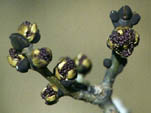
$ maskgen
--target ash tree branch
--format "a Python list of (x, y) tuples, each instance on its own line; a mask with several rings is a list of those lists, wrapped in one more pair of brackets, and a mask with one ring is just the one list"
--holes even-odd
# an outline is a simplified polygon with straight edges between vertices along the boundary
[[(115, 28), (107, 40), (107, 45), (112, 51), (112, 55), (110, 59), (104, 59), (104, 65), (107, 69), (103, 79), (100, 84), (96, 85), (91, 85), (90, 82), (84, 79), (85, 75), (90, 71), (92, 66), (91, 61), (87, 57), (87, 56), (83, 54), (79, 54), (74, 60), (68, 57), (62, 58), (62, 60), (57, 64), (52, 72), (47, 68), (48, 64), (52, 61), (52, 53), (51, 49), (45, 47), (37, 49), (33, 49), (33, 44), (38, 43), (40, 39), (40, 33), (37, 24), (33, 24), (28, 21), (23, 22), (19, 27), (17, 33), (10, 34), (11, 43), (13, 47), (9, 51), (8, 61), (11, 66), (16, 68), (20, 72), (24, 73), (31, 69), (37, 72), (43, 76), (43, 77), (49, 81), (49, 83), (46, 88), (42, 91), (41, 95), (45, 102), (45, 103), (49, 105), (56, 104), (61, 97), (65, 96), (69, 96), (75, 99), (90, 103), (98, 106), (102, 109), (104, 113), (128, 113), (130, 111), (126, 110), (122, 112), (121, 108), (121, 104), (116, 105), (112, 99), (112, 95), (113, 87), (116, 77), (121, 73), (127, 63), (127, 57), (131, 55), (135, 47), (139, 44), (139, 39), (140, 41), (139, 35), (132, 27), (138, 23), (140, 19), (140, 14), (134, 14), (129, 6), (123, 6), (117, 11), (111, 11), (110, 17)], [(78, 77), (76, 76), (78, 72)]]
[(80, 90), (75, 92), (69, 91), (54, 77), (52, 72), (47, 68), (41, 68), (43, 69), (34, 70), (38, 72), (52, 84), (54, 84), (63, 91), (64, 95), (69, 96), (70, 96), (75, 99), (80, 100), (91, 103), (97, 105), (104, 110), (104, 113), (118, 113), (118, 109), (116, 107), (113, 103), (111, 98), (112, 94), (112, 88), (115, 80), (118, 74), (122, 71), (124, 66), (125, 66), (127, 60), (125, 58), (121, 58), (120, 56), (113, 52), (112, 55), (111, 59), (112, 63), (111, 67), (108, 69), (107, 70), (103, 80), (99, 85), (93, 86), (90, 83), (87, 87), (87, 90), (78, 89)]

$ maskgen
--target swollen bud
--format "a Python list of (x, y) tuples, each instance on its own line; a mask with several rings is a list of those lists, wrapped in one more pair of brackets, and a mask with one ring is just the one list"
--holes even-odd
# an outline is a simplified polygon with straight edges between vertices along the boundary
[(35, 49), (32, 51), (31, 58), (32, 63), (35, 68), (42, 68), (47, 66), (52, 59), (52, 51), (48, 48), (42, 48), (40, 49)]
[(8, 61), (11, 66), (16, 68), (18, 70), (16, 71), (23, 72), (21, 73), (27, 72), (30, 67), (30, 66), (29, 62), (27, 58), (21, 54), (17, 53), (17, 51), (13, 48), (12, 47), (9, 51), (9, 56), (7, 57), (8, 59)]
[(12, 34), (11, 34), (9, 38), (10, 38), (11, 43), (14, 49), (18, 50), (16, 51), (21, 51), (25, 48), (29, 46), (30, 44), (26, 38), (22, 35), (18, 33), (14, 33)]
[(77, 77), (77, 72), (75, 64), (73, 60), (68, 57), (66, 57), (62, 59), (61, 60), (54, 69), (54, 73), (56, 77), (60, 80), (66, 80), (64, 81), (73, 80)]
[(78, 54), (76, 58), (74, 59), (75, 63), (75, 64), (77, 68), (78, 73), (85, 74), (87, 74), (89, 71), (90, 73), (90, 71), (92, 67), (92, 63), (91, 62), (89, 58), (88, 60), (88, 57), (86, 55), (82, 54)]
[(48, 83), (47, 87), (42, 90), (41, 95), (42, 99), (44, 99), (46, 104), (49, 105), (51, 105), (57, 102), (58, 98), (58, 92), (59, 92), (58, 88), (54, 85), (49, 85)]
[(108, 58), (106, 58), (105, 60), (104, 58), (103, 64), (106, 68), (110, 68), (112, 64), (112, 60)]
[(127, 57), (131, 55), (135, 47), (139, 44), (139, 39), (140, 41), (139, 35), (134, 29), (127, 27), (117, 27), (117, 28), (113, 30), (111, 35), (109, 37), (107, 41), (107, 46), (114, 51), (116, 52), (114, 53), (116, 53), (122, 57)]
[(28, 21), (23, 22), (21, 25), (20, 25), (18, 29), (18, 33), (19, 33), (25, 37), (30, 43), (37, 43), (40, 39), (40, 35), (39, 30), (37, 26), (37, 24), (33, 24)]

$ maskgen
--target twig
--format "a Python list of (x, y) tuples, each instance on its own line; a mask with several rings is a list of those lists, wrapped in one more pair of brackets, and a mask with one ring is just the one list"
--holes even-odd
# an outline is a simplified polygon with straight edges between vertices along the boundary
[(46, 67), (52, 59), (52, 53), (49, 48), (33, 49), (33, 44), (37, 43), (40, 39), (40, 35), (39, 30), (36, 24), (32, 24), (27, 21), (24, 22), (19, 26), (18, 33), (13, 33), (10, 37), (11, 43), (13, 47), (9, 51), (8, 61), (11, 66), (16, 68), (20, 72), (28, 72), (28, 69), (32, 69), (40, 74), (49, 81), (49, 85), (42, 91), (41, 96), (45, 100), (46, 104), (52, 105), (57, 103), (59, 99), (64, 96), (69, 96), (77, 100), (79, 100), (97, 105), (102, 109), (104, 113), (128, 113), (129, 111), (124, 108), (122, 104), (112, 99), (112, 95), (113, 87), (116, 77), (122, 72), (127, 63), (127, 57), (131, 55), (134, 49), (139, 43), (139, 36), (137, 32), (131, 28), (139, 22), (140, 18), (139, 14), (132, 12), (129, 6), (124, 6), (118, 11), (111, 11), (110, 17), (115, 28), (112, 33), (109, 37), (107, 41), (107, 46), (112, 50), (112, 54), (110, 59), (104, 59), (104, 65), (107, 69), (104, 78), (100, 84), (96, 85), (91, 85), (90, 82), (84, 79), (85, 75), (91, 70), (92, 65), (90, 60), (84, 54), (80, 54), (73, 60), (68, 57), (62, 59), (56, 66), (52, 72)]

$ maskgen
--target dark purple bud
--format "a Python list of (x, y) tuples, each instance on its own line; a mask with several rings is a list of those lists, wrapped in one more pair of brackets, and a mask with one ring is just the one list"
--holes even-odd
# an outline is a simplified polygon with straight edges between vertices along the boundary
[(127, 57), (131, 55), (134, 49), (134, 47), (136, 47), (138, 45), (139, 41), (139, 37), (138, 33), (134, 30), (128, 27), (117, 27), (117, 28), (113, 30), (112, 34), (110, 35), (108, 40), (107, 42), (107, 46), (113, 50), (118, 54), (122, 56), (123, 57)]
[(49, 85), (48, 83), (47, 87), (42, 90), (41, 95), (42, 99), (44, 99), (46, 104), (49, 105), (53, 104), (57, 102), (59, 94), (58, 96), (58, 93), (59, 91), (57, 87), (53, 85)]
[(112, 64), (112, 60), (108, 58), (106, 58), (105, 60), (104, 58), (103, 64), (106, 68), (110, 68)]
[(65, 57), (61, 59), (61, 60), (54, 69), (54, 72), (56, 76), (59, 80), (64, 80), (68, 81), (69, 80), (73, 80), (77, 77), (77, 73), (76, 66), (73, 60), (68, 57)]

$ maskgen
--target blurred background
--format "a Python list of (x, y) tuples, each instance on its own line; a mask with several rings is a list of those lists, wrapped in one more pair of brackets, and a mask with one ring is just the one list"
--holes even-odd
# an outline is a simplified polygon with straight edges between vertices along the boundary
[(151, 112), (151, 108), (150, 104), (151, 100), (151, 43), (150, 31), (151, 21), (151, 0), (0, 0), (0, 48), (0, 96), (0, 113), (101, 113), (102, 111), (96, 106), (81, 101), (73, 100), (72, 98), (68, 97), (61, 98), (57, 104), (50, 106), (45, 105), (40, 96), (40, 91), (46, 86), (48, 82), (36, 72), (30, 71), (24, 74), (18, 72), (8, 64), (6, 57), (8, 55), (8, 51), (11, 46), (8, 38), (11, 33), (16, 32), (18, 27), (23, 21), (28, 20), (32, 22), (37, 23), (41, 33), (41, 41), (34, 47), (48, 47), (52, 49), (53, 53), (53, 59), (48, 68), (52, 70), (60, 57), (65, 56), (75, 57), (80, 52), (87, 54), (94, 64), (91, 72), (86, 79), (90, 80), (94, 84), (98, 84), (103, 78), (106, 69), (102, 65), (104, 58), (110, 57), (111, 51), (106, 46), (106, 41), (113, 28), (113, 26), (109, 18), (109, 14), (112, 9), (117, 10), (124, 5), (129, 5), (132, 9), (140, 14), (142, 18), (140, 22), (137, 26), (134, 26), (135, 30), (139, 32), (141, 39), (139, 46), (134, 50), (133, 55), (128, 58), (128, 64), (122, 73), (118, 77), (115, 82), (113, 96), (118, 97), (122, 100), (128, 109), (132, 110), (132, 113), (147, 113)]

